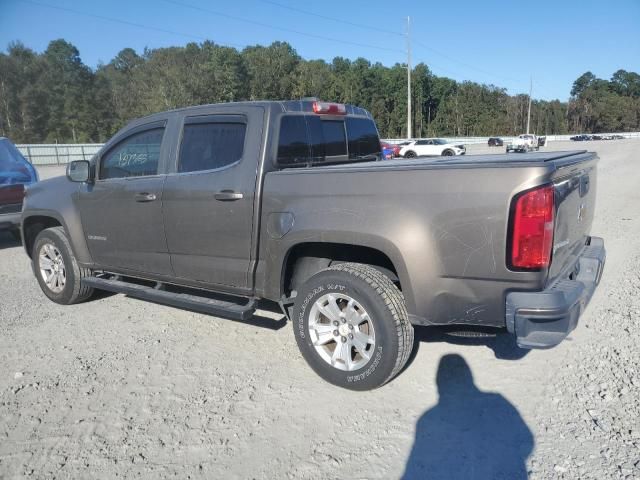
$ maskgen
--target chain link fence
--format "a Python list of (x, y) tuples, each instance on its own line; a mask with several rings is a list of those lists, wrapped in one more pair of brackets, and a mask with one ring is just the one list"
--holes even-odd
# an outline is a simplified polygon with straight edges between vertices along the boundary
[[(25, 157), (34, 165), (64, 165), (74, 160), (89, 160), (102, 148), (103, 144), (20, 144), (16, 146)], [(476, 144), (487, 143), (490, 137), (440, 137), (451, 143)], [(627, 132), (623, 133), (599, 133), (598, 136), (615, 135), (621, 135), (626, 138), (640, 138), (640, 132)], [(546, 135), (547, 142), (570, 140), (571, 135)], [(390, 143), (399, 143), (407, 140), (405, 139), (384, 139), (383, 141)], [(507, 142), (515, 138), (510, 136), (499, 137)]]
[(19, 144), (15, 146), (32, 165), (63, 165), (75, 160), (89, 160), (99, 151), (103, 144)]

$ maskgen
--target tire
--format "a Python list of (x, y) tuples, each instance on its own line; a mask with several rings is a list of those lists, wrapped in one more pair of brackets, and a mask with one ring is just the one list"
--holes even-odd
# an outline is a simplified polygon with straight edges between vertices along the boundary
[[(81, 279), (91, 275), (91, 270), (79, 267), (66, 234), (62, 227), (53, 227), (41, 231), (35, 239), (32, 255), (32, 263), (33, 271), (44, 294), (51, 300), (58, 304), (69, 305), (82, 302), (90, 298), (95, 289), (81, 285)], [(48, 271), (53, 277), (49, 285), (44, 277), (49, 275)], [(58, 279), (54, 278), (57, 273)]]
[(448, 149), (442, 152), (442, 156), (452, 156), (456, 154), (452, 151), (453, 150)]
[(418, 155), (413, 151), (409, 151), (405, 153), (404, 157), (407, 158), (414, 158)]
[(414, 335), (413, 327), (409, 322), (403, 295), (388, 277), (378, 270), (368, 265), (352, 263), (344, 263), (329, 267), (313, 275), (299, 290), (295, 304), (293, 318), (294, 334), (302, 355), (313, 370), (326, 381), (343, 388), (362, 391), (380, 387), (396, 376), (403, 368), (410, 356), (413, 347)]

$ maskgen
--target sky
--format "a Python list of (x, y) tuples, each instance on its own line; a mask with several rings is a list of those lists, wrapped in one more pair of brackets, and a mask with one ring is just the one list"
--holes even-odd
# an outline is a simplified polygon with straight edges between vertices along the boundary
[(640, 72), (640, 0), (538, 0), (534, 1), (506, 0), (411, 1), (347, 0), (297, 1), (285, 0), (0, 0), (0, 51), (4, 51), (10, 42), (18, 40), (38, 52), (43, 51), (51, 40), (63, 38), (76, 46), (84, 63), (95, 69), (101, 63), (108, 63), (122, 48), (131, 47), (140, 53), (147, 47), (152, 49), (208, 40), (238, 48), (250, 45), (267, 45), (274, 41), (288, 41), (303, 58), (330, 60), (337, 56), (353, 59), (360, 57), (389, 66), (407, 61), (407, 15), (411, 20), (412, 65), (423, 61), (436, 75), (505, 87), (511, 94), (528, 92), (532, 77), (534, 98), (566, 100), (576, 78), (588, 70), (606, 80), (618, 69)]

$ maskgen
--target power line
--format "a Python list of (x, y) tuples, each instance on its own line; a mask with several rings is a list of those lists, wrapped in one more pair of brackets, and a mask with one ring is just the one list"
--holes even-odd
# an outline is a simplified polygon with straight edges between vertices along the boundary
[(400, 32), (382, 29), (369, 25), (361, 24), (338, 18), (328, 16), (309, 11), (283, 4), (270, 0), (259, 0), (262, 2), (300, 13), (310, 16), (332, 21), (355, 27), (374, 31), (377, 33), (385, 33), (398, 36), (404, 36), (404, 34)]
[(163, 0), (164, 2), (196, 10), (237, 21), (275, 30), (291, 33), (317, 39), (366, 48), (403, 53), (402, 50), (349, 41), (332, 37), (329, 37), (287, 28), (271, 25), (265, 23), (212, 10), (206, 8), (185, 3), (175, 0)]
[(483, 74), (494, 78), (522, 84), (524, 81), (509, 77), (498, 75), (479, 68), (475, 66), (459, 60), (448, 55), (424, 44), (418, 41), (414, 41), (414, 43), (440, 56), (465, 67)]
[[(39, 6), (63, 11), (74, 14), (98, 19), (111, 22), (118, 23), (139, 28), (145, 29), (198, 40), (211, 40), (209, 38), (193, 34), (185, 33), (138, 23), (111, 17), (95, 14), (93, 14), (61, 6), (47, 4), (32, 0), (18, 0), (24, 3), (28, 3)], [(226, 46), (231, 46), (240, 48), (244, 48), (246, 46), (229, 42), (221, 43), (218, 42), (219, 45)]]

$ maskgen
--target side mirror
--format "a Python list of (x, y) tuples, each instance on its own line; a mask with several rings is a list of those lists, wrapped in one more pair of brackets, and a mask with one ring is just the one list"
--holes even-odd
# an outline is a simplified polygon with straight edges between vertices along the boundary
[(68, 179), (73, 182), (88, 182), (90, 179), (90, 163), (85, 160), (80, 160), (76, 161), (73, 161), (68, 164), (66, 174)]

